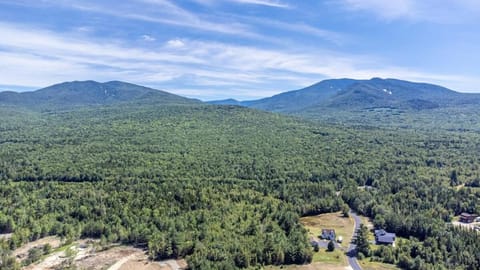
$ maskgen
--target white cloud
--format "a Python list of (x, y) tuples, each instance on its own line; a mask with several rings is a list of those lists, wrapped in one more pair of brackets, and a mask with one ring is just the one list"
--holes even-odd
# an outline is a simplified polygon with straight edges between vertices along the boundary
[(155, 38), (149, 35), (143, 35), (141, 36), (143, 40), (148, 42), (152, 42), (156, 40)]
[(167, 42), (167, 46), (169, 47), (176, 48), (180, 48), (184, 46), (185, 44), (182, 40), (176, 39), (172, 39)]

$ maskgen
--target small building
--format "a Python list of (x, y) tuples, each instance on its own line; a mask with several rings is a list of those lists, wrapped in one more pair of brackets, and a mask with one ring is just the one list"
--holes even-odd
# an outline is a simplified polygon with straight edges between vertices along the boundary
[(323, 239), (335, 241), (336, 237), (335, 230), (333, 229), (322, 229), (322, 231), (321, 238)]
[(383, 244), (390, 245), (394, 245), (396, 237), (396, 234), (394, 233), (389, 233), (382, 229), (378, 229), (380, 230), (375, 230), (375, 239), (377, 244)]
[(460, 217), (459, 221), (463, 223), (471, 223), (475, 221), (478, 216), (478, 215), (471, 214), (467, 213), (462, 213), (460, 216)]

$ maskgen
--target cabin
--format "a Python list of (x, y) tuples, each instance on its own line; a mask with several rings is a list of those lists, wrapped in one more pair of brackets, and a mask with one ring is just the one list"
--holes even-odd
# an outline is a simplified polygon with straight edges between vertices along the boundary
[(333, 229), (322, 229), (322, 231), (321, 238), (323, 239), (335, 241), (336, 237), (335, 230)]
[(470, 223), (474, 222), (477, 219), (478, 215), (471, 214), (467, 213), (462, 213), (460, 216), (460, 217), (459, 221), (463, 223)]
[(375, 230), (375, 239), (377, 244), (383, 244), (390, 245), (394, 245), (395, 241), (396, 235), (395, 233), (389, 233), (382, 229), (378, 229), (380, 230)]

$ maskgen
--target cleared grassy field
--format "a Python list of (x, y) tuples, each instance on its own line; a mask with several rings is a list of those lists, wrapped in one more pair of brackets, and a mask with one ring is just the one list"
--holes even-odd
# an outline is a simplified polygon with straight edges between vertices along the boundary
[(367, 259), (363, 260), (358, 262), (361, 266), (363, 270), (392, 270), (401, 269), (394, 265), (377, 262), (372, 262)]
[(318, 237), (321, 233), (321, 229), (335, 229), (336, 235), (343, 237), (343, 241), (341, 244), (342, 247), (346, 249), (351, 241), (353, 230), (354, 223), (352, 217), (344, 218), (340, 211), (334, 213), (320, 214), (320, 215), (305, 217), (301, 217), (300, 221), (305, 227), (308, 231), (310, 237)]
[(319, 262), (332, 264), (337, 265), (348, 265), (344, 252), (341, 250), (336, 249), (332, 252), (330, 252), (324, 249), (320, 249), (320, 251), (314, 253), (313, 257), (312, 262)]
[(266, 270), (278, 270), (282, 269), (289, 270), (346, 270), (345, 266), (341, 266), (333, 264), (326, 263), (320, 262), (316, 262), (318, 263), (314, 263), (306, 265), (295, 265), (275, 266), (270, 266), (263, 268)]

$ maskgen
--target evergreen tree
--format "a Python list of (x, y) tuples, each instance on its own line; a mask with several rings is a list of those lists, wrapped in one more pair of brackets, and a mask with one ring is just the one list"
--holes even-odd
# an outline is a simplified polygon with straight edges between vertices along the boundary
[(367, 227), (363, 224), (359, 224), (361, 225), (357, 231), (355, 242), (358, 254), (359, 253), (361, 253), (366, 257), (370, 255), (370, 244), (368, 240), (368, 236), (369, 232)]
[(333, 252), (335, 249), (335, 245), (333, 241), (331, 240), (328, 242), (327, 249), (329, 252)]

